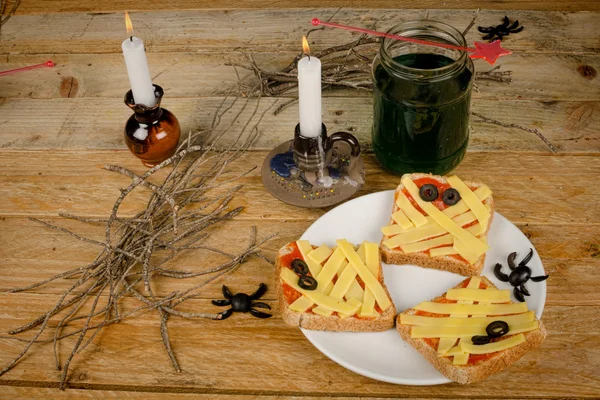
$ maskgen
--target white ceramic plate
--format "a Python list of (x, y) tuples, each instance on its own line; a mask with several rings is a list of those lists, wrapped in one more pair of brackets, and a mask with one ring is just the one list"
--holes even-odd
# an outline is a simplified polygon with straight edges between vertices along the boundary
[[(315, 347), (332, 360), (353, 372), (378, 380), (397, 384), (424, 385), (444, 384), (450, 381), (425, 360), (417, 351), (403, 341), (395, 329), (374, 333), (326, 332), (302, 329), (303, 334)], [(345, 203), (331, 210), (311, 225), (301, 238), (314, 244), (334, 246), (336, 239), (345, 238), (356, 245), (365, 241), (380, 242), (382, 235), (379, 228), (388, 224), (392, 208), (394, 191), (390, 190), (360, 197)], [(459, 275), (443, 271), (422, 268), (411, 265), (400, 266), (383, 264), (384, 278), (398, 313), (419, 303), (438, 296), (464, 279)], [(521, 260), (533, 246), (527, 238), (519, 229), (500, 214), (495, 213), (488, 237), (489, 250), (486, 259), (483, 274), (489, 278), (501, 289), (512, 289), (509, 283), (499, 282), (493, 274), (493, 266), (499, 262), (503, 264), (505, 274), (509, 271), (505, 260), (509, 253), (518, 251), (517, 261)], [(546, 282), (535, 283), (530, 281), (528, 288), (532, 296), (526, 298), (529, 309), (534, 310), (537, 317), (541, 318), (546, 296)], [(528, 264), (534, 276), (545, 274), (540, 258), (534, 248), (534, 256)]]

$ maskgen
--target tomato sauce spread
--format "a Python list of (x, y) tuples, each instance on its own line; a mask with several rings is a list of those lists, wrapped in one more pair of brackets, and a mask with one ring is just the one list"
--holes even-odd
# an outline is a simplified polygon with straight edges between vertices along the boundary
[(281, 261), (282, 265), (288, 268), (291, 268), (291, 264), (294, 259), (300, 259), (304, 260), (296, 242), (295, 242), (288, 244), (288, 247), (293, 248), (291, 252), (281, 257)]
[(284, 296), (289, 305), (292, 303), (302, 296), (299, 292), (284, 282), (282, 285), (283, 293)]

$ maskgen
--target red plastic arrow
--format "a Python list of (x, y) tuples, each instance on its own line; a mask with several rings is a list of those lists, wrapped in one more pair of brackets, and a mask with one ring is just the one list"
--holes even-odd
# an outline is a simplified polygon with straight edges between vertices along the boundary
[(418, 39), (396, 35), (384, 32), (375, 31), (363, 28), (350, 26), (329, 22), (325, 22), (321, 21), (317, 18), (313, 18), (312, 23), (315, 27), (319, 25), (360, 32), (372, 35), (390, 38), (397, 40), (419, 44), (451, 49), (463, 51), (471, 53), (470, 58), (482, 58), (493, 65), (498, 58), (504, 55), (513, 54), (510, 50), (505, 49), (501, 47), (501, 41), (497, 40), (491, 43), (475, 42), (475, 48), (459, 46)]

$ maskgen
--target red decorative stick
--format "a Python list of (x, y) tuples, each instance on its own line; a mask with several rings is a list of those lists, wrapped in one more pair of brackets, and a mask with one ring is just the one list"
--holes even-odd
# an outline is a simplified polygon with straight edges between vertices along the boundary
[(377, 36), (385, 37), (397, 40), (419, 44), (457, 50), (473, 53), (469, 56), (472, 58), (482, 58), (493, 65), (500, 56), (512, 54), (512, 52), (501, 47), (501, 42), (498, 40), (491, 43), (479, 42), (475, 42), (475, 48), (469, 47), (465, 47), (413, 38), (376, 31), (358, 27), (354, 27), (330, 22), (325, 22), (321, 21), (317, 18), (313, 18), (312, 23), (315, 27), (320, 25), (337, 28), (351, 31), (355, 31)]
[(7, 75), (13, 73), (39, 68), (46, 67), (53, 67), (56, 65), (50, 60), (44, 63), (33, 65), (28, 66), (4, 71), (0, 71), (0, 76)]

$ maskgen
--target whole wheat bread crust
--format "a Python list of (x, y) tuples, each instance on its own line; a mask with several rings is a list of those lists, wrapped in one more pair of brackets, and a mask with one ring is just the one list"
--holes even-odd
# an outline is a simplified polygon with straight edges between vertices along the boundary
[[(302, 313), (290, 310), (282, 289), (283, 282), (280, 277), (280, 272), (283, 267), (280, 261), (281, 257), (291, 251), (288, 244), (280, 249), (276, 262), (276, 268), (277, 296), (281, 315), (284, 321), (288, 324), (311, 330), (336, 331), (343, 332), (375, 332), (384, 331), (393, 328), (395, 323), (396, 311), (393, 302), (379, 317), (371, 319), (351, 317), (343, 319), (337, 316), (323, 316), (312, 313)], [(388, 289), (380, 278), (380, 280), (386, 293), (391, 300)], [(380, 277), (382, 276), (381, 265), (380, 266)]]
[[(380, 244), (380, 251), (382, 258), (385, 263), (398, 265), (407, 264), (413, 264), (421, 267), (442, 270), (451, 272), (466, 276), (480, 276), (484, 266), (486, 254), (485, 253), (472, 265), (468, 263), (449, 256), (432, 257), (424, 253), (412, 253), (406, 254), (397, 249), (390, 249), (382, 243), (386, 239), (384, 235)], [(445, 177), (421, 173), (409, 174), (412, 180), (426, 177), (438, 180), (443, 183), (447, 182)], [(492, 216), (483, 237), (487, 237), (493, 219), (494, 211), (494, 203), (493, 196), (489, 196), (483, 203), (490, 206)], [(482, 186), (482, 183), (467, 181), (463, 182), (471, 188), (478, 188)], [(399, 184), (396, 191), (402, 190), (404, 188), (403, 184)], [(396, 212), (398, 208), (394, 203), (392, 213)], [(395, 223), (390, 217), (390, 224)]]
[[(397, 321), (396, 328), (404, 340), (411, 345), (419, 352), (437, 369), (448, 378), (456, 382), (463, 384), (478, 382), (508, 367), (518, 360), (528, 352), (540, 346), (546, 336), (546, 329), (540, 320), (539, 323), (539, 329), (524, 333), (526, 341), (512, 348), (499, 352), (492, 357), (474, 365), (458, 366), (452, 364), (452, 357), (442, 357), (437, 355), (437, 350), (432, 348), (422, 339), (413, 339), (410, 334), (411, 326), (400, 324), (400, 317), (401, 314), (413, 314), (417, 311), (413, 309), (407, 309), (407, 310), (397, 316)], [(485, 277), (480, 277), (488, 286), (495, 287), (493, 283)], [(445, 295), (443, 295), (431, 301), (437, 301)], [(460, 287), (460, 284), (454, 287), (456, 288)]]

